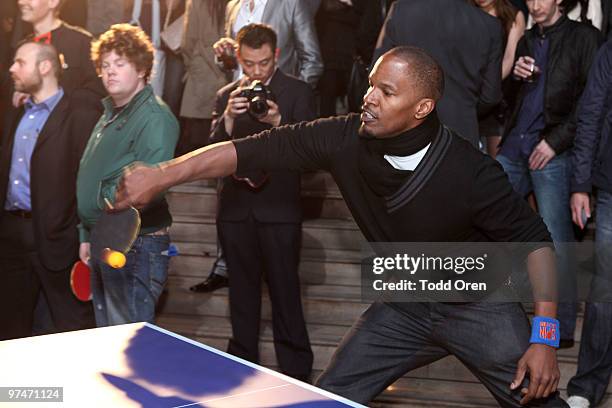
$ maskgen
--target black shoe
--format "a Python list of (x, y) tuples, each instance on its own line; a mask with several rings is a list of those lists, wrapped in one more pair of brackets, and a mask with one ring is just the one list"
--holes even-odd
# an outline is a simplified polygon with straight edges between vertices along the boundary
[(190, 287), (189, 289), (194, 292), (204, 293), (211, 292), (224, 287), (228, 287), (228, 278), (214, 273), (211, 273), (206, 280), (202, 282)]

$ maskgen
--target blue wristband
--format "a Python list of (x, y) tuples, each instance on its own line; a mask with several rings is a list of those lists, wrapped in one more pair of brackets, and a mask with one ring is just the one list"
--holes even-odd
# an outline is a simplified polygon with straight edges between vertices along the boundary
[(543, 344), (558, 348), (560, 341), (559, 320), (547, 317), (534, 316), (532, 324), (532, 332), (530, 340), (530, 343)]

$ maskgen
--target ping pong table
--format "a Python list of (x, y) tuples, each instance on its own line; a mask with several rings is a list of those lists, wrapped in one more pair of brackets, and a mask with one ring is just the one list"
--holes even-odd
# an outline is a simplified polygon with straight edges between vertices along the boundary
[[(112, 408), (135, 407), (210, 407), (253, 408), (276, 407), (307, 408), (364, 407), (359, 404), (186, 338), (148, 323), (130, 324), (6, 341), (0, 342), (0, 387), (62, 387), (62, 402), (32, 403), (33, 407), (99, 407)], [(27, 402), (0, 402), (0, 407), (18, 407), (31, 406)]]

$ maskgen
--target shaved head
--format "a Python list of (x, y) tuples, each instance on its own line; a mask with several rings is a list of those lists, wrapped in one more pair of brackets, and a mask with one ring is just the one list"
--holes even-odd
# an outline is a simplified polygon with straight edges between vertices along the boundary
[(53, 45), (42, 42), (38, 42), (31, 40), (25, 40), (17, 45), (17, 50), (23, 47), (35, 50), (36, 59), (36, 63), (39, 64), (44, 61), (49, 61), (52, 68), (52, 72), (56, 79), (60, 79), (63, 71), (62, 64), (58, 51)]
[(392, 55), (405, 63), (406, 72), (412, 80), (420, 97), (432, 99), (437, 102), (442, 96), (444, 89), (444, 74), (440, 65), (428, 54), (424, 50), (417, 47), (407, 46), (402, 46), (391, 49), (386, 55)]

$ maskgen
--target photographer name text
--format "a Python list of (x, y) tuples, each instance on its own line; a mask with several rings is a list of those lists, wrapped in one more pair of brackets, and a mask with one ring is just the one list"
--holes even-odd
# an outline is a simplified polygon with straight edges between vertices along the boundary
[(487, 284), (483, 282), (468, 282), (464, 280), (443, 280), (433, 281), (422, 279), (417, 281), (405, 280), (390, 282), (386, 282), (380, 279), (373, 281), (372, 286), (375, 291), (449, 291), (453, 290), (460, 291), (487, 291)]

